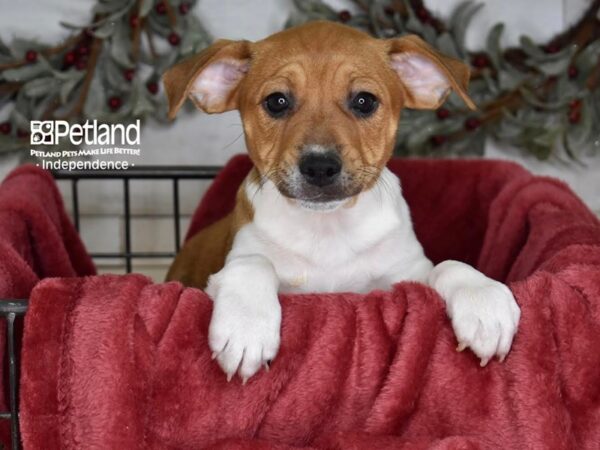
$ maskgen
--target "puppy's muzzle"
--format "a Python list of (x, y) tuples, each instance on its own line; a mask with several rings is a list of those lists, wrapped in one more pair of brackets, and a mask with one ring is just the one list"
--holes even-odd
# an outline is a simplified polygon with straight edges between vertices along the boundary
[(332, 151), (328, 151), (324, 153), (310, 152), (304, 154), (301, 158), (298, 165), (300, 173), (308, 184), (319, 187), (323, 187), (328, 186), (337, 181), (342, 170), (342, 162), (337, 152)]

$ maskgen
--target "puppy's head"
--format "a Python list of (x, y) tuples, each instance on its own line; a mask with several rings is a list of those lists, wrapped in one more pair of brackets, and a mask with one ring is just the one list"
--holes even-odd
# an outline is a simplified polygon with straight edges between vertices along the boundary
[(283, 195), (314, 208), (337, 204), (373, 186), (392, 153), (401, 108), (436, 109), (453, 88), (470, 108), (475, 107), (466, 92), (470, 68), (461, 62), (439, 54), (415, 35), (381, 41), (350, 27), (328, 22), (313, 22), (278, 33), (258, 42), (220, 40), (202, 52), (178, 64), (166, 72), (163, 79), (169, 101), (169, 115), (173, 118), (187, 97), (208, 114), (238, 109), (242, 117), (247, 147), (251, 158), (263, 178), (271, 180)]

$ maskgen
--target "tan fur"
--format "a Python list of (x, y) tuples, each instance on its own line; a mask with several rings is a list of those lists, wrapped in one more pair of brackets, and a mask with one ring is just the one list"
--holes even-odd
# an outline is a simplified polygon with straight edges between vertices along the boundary
[(236, 195), (236, 204), (233, 211), (220, 220), (200, 231), (185, 243), (173, 262), (166, 277), (166, 281), (175, 280), (180, 281), (187, 286), (192, 286), (205, 289), (209, 275), (219, 271), (224, 265), (226, 257), (230, 250), (236, 233), (244, 225), (253, 220), (253, 210), (251, 204), (246, 195), (245, 190), (246, 183), (256, 181), (258, 176), (256, 169), (253, 169), (242, 184)]
[[(470, 69), (463, 63), (441, 55), (418, 38), (409, 36), (388, 40), (377, 39), (353, 28), (329, 22), (314, 22), (286, 30), (254, 43), (246, 41), (218, 41), (209, 48), (172, 68), (163, 77), (169, 103), (169, 116), (174, 117), (187, 96), (191, 97), (199, 107), (209, 113), (238, 109), (242, 117), (247, 150), (256, 170), (251, 177), (267, 177), (284, 193), (287, 175), (298, 162), (300, 148), (307, 143), (338, 148), (345, 169), (352, 175), (353, 186), (349, 190), (349, 207), (358, 193), (371, 187), (377, 180), (381, 170), (392, 155), (400, 113), (403, 106), (417, 108), (431, 106), (412, 97), (390, 65), (390, 55), (397, 52), (416, 52), (429, 58), (444, 72), (454, 89), (470, 107), (474, 106), (466, 92)], [(236, 207), (233, 213), (195, 236), (185, 245), (169, 272), (168, 279), (178, 279), (189, 285), (204, 287), (209, 274), (214, 273), (222, 267), (237, 230), (252, 217), (251, 206), (241, 189)], [(236, 86), (224, 98), (202, 102), (194, 94), (194, 81), (209, 65), (229, 63)], [(265, 112), (262, 103), (266, 96), (276, 91), (293, 93), (298, 109), (284, 120), (275, 120)], [(379, 99), (379, 112), (367, 120), (356, 119), (347, 108), (349, 92), (369, 91)]]

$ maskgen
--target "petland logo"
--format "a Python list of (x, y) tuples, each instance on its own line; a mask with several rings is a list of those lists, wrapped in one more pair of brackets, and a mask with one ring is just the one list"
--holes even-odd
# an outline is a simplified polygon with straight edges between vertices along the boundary
[(72, 124), (63, 120), (55, 121), (31, 121), (30, 126), (31, 133), (30, 144), (37, 147), (30, 150), (30, 155), (39, 160), (43, 169), (60, 170), (125, 170), (136, 165), (131, 159), (140, 157), (140, 120), (126, 126), (122, 124), (99, 124), (96, 119), (92, 122), (87, 121), (83, 124)]
[[(89, 120), (82, 124), (72, 124), (63, 120), (58, 120), (54, 121), (31, 121), (30, 130), (31, 130), (30, 141), (31, 145), (59, 145), (62, 138), (68, 137), (71, 144), (76, 146), (81, 145), (101, 146), (108, 145), (121, 145), (136, 146), (140, 145), (140, 120), (127, 126), (120, 124), (99, 124), (95, 119), (91, 124)], [(120, 141), (117, 143), (117, 135), (120, 135)]]

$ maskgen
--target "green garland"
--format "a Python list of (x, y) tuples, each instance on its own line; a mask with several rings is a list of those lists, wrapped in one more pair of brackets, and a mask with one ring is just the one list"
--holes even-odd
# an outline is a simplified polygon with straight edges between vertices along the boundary
[(544, 160), (552, 156), (559, 158), (565, 153), (573, 161), (585, 154), (599, 155), (600, 151), (600, 24), (598, 16), (600, 9), (600, 0), (594, 0), (579, 22), (570, 29), (543, 45), (537, 45), (530, 38), (522, 37), (520, 48), (501, 49), (499, 43), (504, 24), (493, 26), (487, 36), (485, 52), (472, 53), (465, 49), (465, 34), (469, 22), (482, 5), (469, 1), (459, 4), (446, 24), (437, 18), (420, 1), (349, 0), (359, 12), (352, 15), (348, 10), (336, 11), (319, 0), (294, 0), (299, 12), (287, 25), (294, 25), (308, 20), (321, 19), (339, 21), (365, 30), (378, 37), (388, 38), (409, 33), (417, 34), (442, 52), (470, 63), (473, 68), (469, 93), (480, 109), (474, 113), (467, 110), (459, 99), (453, 95), (444, 106), (436, 111), (404, 111), (399, 128), (397, 154), (422, 156), (483, 155), (486, 136), (491, 136), (500, 141), (520, 148), (523, 152)]
[(30, 120), (45, 120), (60, 119), (79, 123), (91, 118), (103, 122), (129, 123), (134, 120), (150, 117), (166, 122), (166, 103), (160, 91), (160, 77), (166, 68), (188, 55), (198, 51), (210, 43), (211, 39), (198, 20), (190, 11), (195, 4), (195, 0), (100, 0), (94, 8), (92, 22), (83, 26), (61, 24), (74, 31), (72, 35), (58, 46), (51, 47), (38, 42), (16, 39), (8, 46), (0, 41), (0, 105), (10, 103), (10, 119), (0, 124), (0, 153), (19, 152), (24, 156), (28, 154)]
[[(437, 111), (404, 111), (399, 128), (397, 154), (425, 156), (483, 155), (485, 137), (491, 136), (540, 159), (559, 158), (564, 154), (574, 161), (584, 154), (597, 155), (600, 151), (600, 24), (598, 18), (600, 0), (593, 1), (581, 20), (570, 29), (542, 46), (523, 36), (519, 48), (501, 49), (499, 43), (503, 28), (502, 23), (492, 27), (488, 33), (485, 51), (474, 53), (467, 51), (464, 44), (466, 27), (481, 5), (468, 1), (458, 6), (447, 23), (437, 18), (418, 0), (349, 0), (359, 12), (335, 11), (320, 0), (294, 0), (297, 9), (288, 26), (315, 19), (335, 20), (364, 29), (377, 37), (388, 38), (408, 33), (417, 34), (444, 53), (466, 60), (473, 67), (470, 94), (480, 108), (475, 112), (468, 111), (454, 95)], [(75, 31), (65, 42), (55, 47), (17, 39), (9, 47), (0, 41), (0, 105), (8, 103), (11, 110), (9, 121), (0, 124), (0, 153), (29, 150), (29, 120), (63, 119), (78, 123), (92, 118), (100, 121), (126, 123), (138, 118), (152, 117), (165, 122), (165, 102), (159, 87), (159, 77), (168, 66), (211, 43), (210, 38), (194, 15), (189, 13), (195, 2), (183, 0), (98, 0), (92, 23), (79, 27), (63, 24)]]

